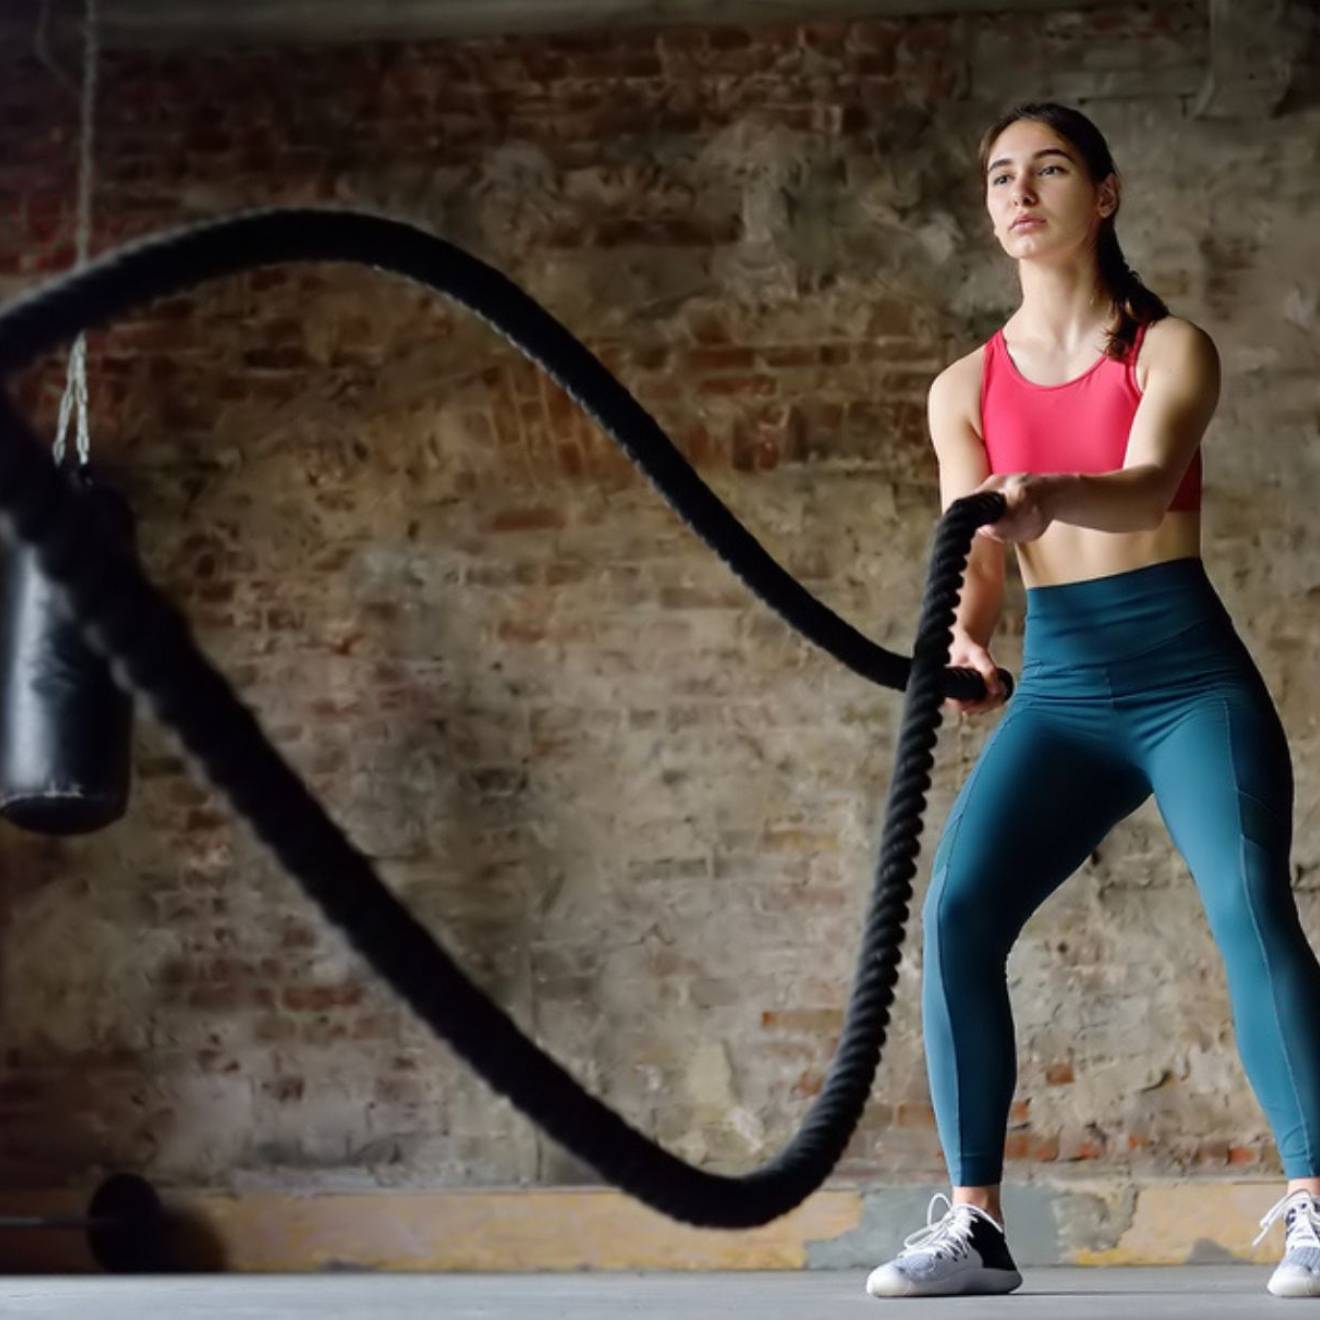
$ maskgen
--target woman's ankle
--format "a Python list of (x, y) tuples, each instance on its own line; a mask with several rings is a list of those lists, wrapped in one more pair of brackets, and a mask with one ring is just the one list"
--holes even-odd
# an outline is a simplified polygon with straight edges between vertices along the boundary
[(970, 1204), (986, 1212), (1002, 1227), (1005, 1222), (998, 1187), (953, 1187), (951, 1200), (953, 1204)]

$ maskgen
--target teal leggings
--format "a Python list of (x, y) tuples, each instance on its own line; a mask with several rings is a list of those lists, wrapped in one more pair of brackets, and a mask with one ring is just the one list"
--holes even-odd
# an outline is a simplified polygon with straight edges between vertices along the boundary
[(1272, 1130), (1288, 1178), (1320, 1176), (1320, 968), (1302, 930), (1289, 880), (1294, 780), (1286, 736), (1265, 685), (1197, 556), (1087, 581), (1028, 589), (1023, 663), (1018, 686), (954, 803), (932, 862), (931, 880), (924, 903), (923, 1029), (930, 1087), (939, 1134), (953, 1186), (993, 1185), (1001, 1182), (1007, 1121), (1016, 1081), (1015, 1036), (1005, 973), (1010, 948), (1032, 912), (1084, 862), (1110, 829), (1154, 794), (1165, 825), (1194, 878), (1224, 964), (1237, 1044), (1245, 1072)]

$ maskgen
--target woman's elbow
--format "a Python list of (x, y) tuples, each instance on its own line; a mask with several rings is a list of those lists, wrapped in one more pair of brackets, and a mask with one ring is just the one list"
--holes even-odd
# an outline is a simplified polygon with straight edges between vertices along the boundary
[(1143, 505), (1144, 516), (1139, 530), (1155, 530), (1161, 525), (1176, 495), (1176, 485), (1171, 488), (1167, 472), (1152, 468), (1147, 498)]
[(1161, 491), (1161, 498), (1145, 507), (1145, 515), (1136, 530), (1141, 531), (1152, 531), (1158, 529), (1163, 522), (1168, 506), (1168, 500), (1164, 498)]

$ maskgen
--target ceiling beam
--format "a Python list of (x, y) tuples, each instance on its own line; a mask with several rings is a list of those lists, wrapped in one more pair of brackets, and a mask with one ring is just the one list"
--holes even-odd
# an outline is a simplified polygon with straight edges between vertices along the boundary
[[(827, 20), (952, 15), (966, 13), (1039, 12), (1126, 7), (1132, 0), (224, 0), (101, 0), (101, 31), (104, 45), (125, 48), (185, 47), (216, 43), (269, 44), (335, 44), (377, 40), (414, 40), (524, 35), (624, 27), (664, 27), (682, 25), (745, 26)], [(61, 28), (79, 20), (83, 0), (47, 0)], [(15, 11), (39, 12), (39, 0), (15, 4), (5, 30), (16, 35)]]

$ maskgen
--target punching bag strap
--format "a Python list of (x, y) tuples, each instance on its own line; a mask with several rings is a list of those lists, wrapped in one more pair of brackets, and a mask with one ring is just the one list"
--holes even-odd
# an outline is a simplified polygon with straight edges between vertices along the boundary
[[(84, 60), (81, 93), (80, 150), (78, 185), (76, 235), (76, 268), (85, 266), (90, 256), (94, 159), (93, 148), (94, 114), (99, 44), (97, 0), (85, 0), (84, 27)], [(64, 463), (65, 441), (70, 413), (76, 404), (77, 417), (77, 443), (80, 465), (85, 466), (90, 462), (90, 440), (87, 415), (86, 334), (80, 332), (71, 349), (65, 389), (61, 402), (53, 453), (57, 465)]]

